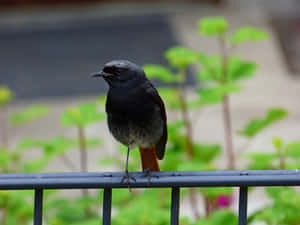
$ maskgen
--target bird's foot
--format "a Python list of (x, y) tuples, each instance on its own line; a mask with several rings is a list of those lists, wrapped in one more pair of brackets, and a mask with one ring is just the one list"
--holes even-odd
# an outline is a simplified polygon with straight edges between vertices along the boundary
[(144, 176), (148, 178), (148, 185), (150, 185), (151, 180), (151, 176), (152, 177), (158, 178), (160, 176), (153, 174), (152, 174), (151, 170), (148, 168), (143, 171), (144, 172)]
[(136, 179), (132, 176), (130, 176), (128, 171), (125, 171), (125, 174), (122, 178), (121, 183), (125, 183), (125, 182), (129, 185), (130, 184), (130, 180), (134, 181), (135, 183), (136, 181)]

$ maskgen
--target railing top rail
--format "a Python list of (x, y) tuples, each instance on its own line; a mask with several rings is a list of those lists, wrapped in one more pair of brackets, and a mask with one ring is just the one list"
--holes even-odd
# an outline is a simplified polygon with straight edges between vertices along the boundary
[[(136, 178), (136, 182), (131, 181), (130, 187), (134, 188), (155, 187), (211, 187), (240, 186), (300, 186), (300, 170), (254, 170), (228, 171), (189, 171), (167, 172), (153, 172), (154, 175), (158, 175), (158, 177), (152, 177), (149, 185), (148, 180), (142, 172), (135, 172), (129, 173)], [(25, 174), (0, 174), (0, 190), (34, 189), (71, 189), (94, 188), (126, 188), (129, 186), (125, 183), (121, 183), (123, 172), (91, 172), (87, 173), (47, 173)]]

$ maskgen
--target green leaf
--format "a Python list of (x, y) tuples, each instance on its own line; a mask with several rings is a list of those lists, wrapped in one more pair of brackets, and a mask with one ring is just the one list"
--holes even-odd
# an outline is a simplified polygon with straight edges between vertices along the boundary
[(1, 198), (0, 202), (1, 208), (6, 208), (6, 209), (9, 213), (7, 214), (6, 219), (7, 224), (12, 225), (19, 225), (21, 220), (23, 224), (29, 224), (32, 220), (33, 212), (31, 208), (27, 206), (33, 203), (32, 202), (33, 192), (31, 191), (23, 191), (17, 190), (19, 191), (1, 191), (0, 194), (0, 198)]
[(97, 206), (98, 202), (99, 201), (95, 198), (91, 196), (80, 196), (82, 197), (77, 197), (74, 202), (78, 207), (83, 208), (91, 207), (92, 205)]
[(21, 125), (27, 123), (36, 119), (40, 117), (42, 117), (48, 114), (49, 110), (49, 109), (47, 106), (43, 105), (32, 105), (28, 107), (21, 112), (14, 113), (11, 117), (11, 122), (15, 125)]
[(168, 125), (168, 133), (172, 134), (173, 133), (178, 133), (180, 129), (184, 127), (184, 121), (182, 120), (178, 120), (170, 122), (166, 125)]
[(133, 197), (134, 197), (132, 193), (126, 189), (113, 189), (112, 201), (113, 205), (116, 205), (117, 207), (124, 206), (129, 203), (129, 201), (133, 199)]
[(207, 165), (201, 162), (194, 160), (189, 160), (187, 161), (183, 162), (185, 163), (180, 163), (178, 166), (178, 170), (181, 171), (194, 171), (203, 170), (207, 170)]
[[(202, 66), (201, 70), (197, 72), (198, 79), (201, 81), (217, 81), (219, 82), (224, 80), (223, 75), (223, 68), (222, 61), (220, 56), (211, 56), (203, 54), (199, 54), (198, 58)], [(257, 65), (251, 61), (247, 61), (243, 60), (239, 57), (235, 56), (236, 57), (230, 57), (229, 61), (228, 62), (228, 77), (227, 81), (235, 81), (251, 77), (257, 69)]]
[(221, 195), (229, 196), (233, 194), (233, 188), (231, 187), (212, 187), (208, 188), (203, 188), (199, 189), (201, 193), (203, 193), (206, 197), (211, 198), (211, 199), (216, 198)]
[(158, 91), (160, 95), (164, 101), (167, 107), (171, 109), (180, 109), (181, 107), (180, 103), (179, 102), (179, 97), (177, 91), (173, 88), (159, 88)]
[(221, 147), (220, 145), (212, 144), (197, 144), (197, 143), (193, 145), (194, 149), (195, 156), (197, 160), (204, 163), (208, 163), (212, 162), (215, 158), (221, 154)]
[(272, 140), (273, 146), (277, 149), (281, 149), (282, 145), (283, 147), (283, 142), (282, 138), (277, 137), (273, 137)]
[[(134, 199), (132, 199), (126, 204), (122, 207), (118, 207), (118, 212), (116, 216), (112, 218), (112, 225), (139, 225), (143, 224), (152, 225), (164, 225), (169, 223), (169, 208), (170, 202), (167, 196), (169, 196), (170, 192), (165, 190), (164, 191), (160, 190), (148, 190), (138, 195), (136, 195)], [(151, 202), (151, 204), (148, 203)]]
[(23, 138), (18, 144), (16, 149), (20, 151), (21, 151), (32, 148), (37, 148), (35, 147), (41, 148), (43, 147), (45, 142), (41, 140), (38, 140), (30, 138)]
[(25, 173), (33, 173), (38, 172), (44, 170), (46, 166), (47, 166), (49, 162), (49, 158), (47, 157), (41, 157), (41, 158), (29, 161), (24, 163), (24, 167), (23, 169)]
[(249, 169), (259, 170), (274, 169), (273, 165), (275, 160), (277, 159), (277, 154), (273, 153), (268, 153), (254, 152), (256, 153), (252, 153), (246, 154), (246, 157), (251, 159), (251, 162), (248, 168)]
[(143, 68), (148, 78), (153, 79), (157, 79), (167, 83), (171, 82), (175, 82), (179, 81), (178, 76), (170, 71), (168, 68), (160, 65), (156, 65), (148, 64), (149, 65), (144, 65)]
[(7, 171), (7, 170), (9, 166), (12, 161), (15, 161), (16, 157), (15, 153), (7, 149), (1, 148), (0, 149), (0, 167), (3, 171)]
[(88, 219), (83, 219), (82, 221), (78, 221), (71, 224), (73, 225), (99, 225), (99, 222), (100, 218), (90, 218)]
[(52, 225), (52, 224), (56, 225), (73, 224), (77, 223), (81, 220), (82, 224), (88, 219), (85, 216), (85, 207), (81, 207), (74, 202), (74, 200), (66, 199), (55, 199), (50, 202), (48, 200), (46, 207), (48, 208), (47, 211), (50, 215), (56, 215), (49, 218), (48, 219), (48, 223)]
[(223, 33), (227, 32), (228, 27), (228, 23), (227, 22), (224, 18), (220, 17), (213, 17), (209, 18), (206, 18), (199, 20), (198, 25), (198, 32), (201, 34), (209, 36), (220, 35), (225, 34)]
[(94, 103), (85, 103), (81, 104), (76, 107), (71, 107), (66, 110), (63, 114), (61, 118), (62, 123), (67, 126), (85, 126), (90, 124), (104, 119), (105, 117), (105, 113), (99, 112), (97, 108), (97, 104), (93, 102)]
[(298, 159), (299, 161), (300, 157), (300, 141), (296, 141), (292, 142), (288, 144), (284, 147), (284, 150), (287, 156), (292, 158), (294, 159)]
[(259, 133), (262, 130), (274, 123), (285, 118), (288, 114), (288, 113), (285, 109), (279, 108), (272, 108), (268, 110), (266, 116), (262, 118), (256, 118), (251, 120), (243, 129), (244, 130), (240, 130), (239, 133), (240, 134), (249, 138), (252, 137), (253, 137)]
[(1, 85), (0, 86), (0, 108), (3, 104), (4, 105), (10, 102), (13, 98), (13, 94), (9, 88), (5, 86)]
[(110, 158), (108, 157), (104, 158), (103, 158), (99, 160), (99, 165), (102, 166), (111, 166), (116, 165), (120, 163), (120, 159), (113, 157)]
[(291, 170), (299, 169), (300, 167), (300, 161), (295, 161), (297, 162), (288, 162), (284, 164), (284, 169)]
[(222, 225), (220, 224), (227, 225), (237, 225), (238, 218), (231, 210), (227, 209), (223, 210), (220, 210), (216, 211), (212, 214), (210, 218), (211, 222), (212, 225)]
[(236, 81), (242, 79), (248, 78), (252, 76), (256, 70), (257, 69), (257, 65), (254, 63), (249, 61), (245, 61), (238, 57), (232, 57), (229, 59), (228, 68), (228, 76), (229, 76), (228, 80), (231, 81)]
[(193, 225), (237, 225), (238, 217), (232, 211), (228, 209), (223, 209), (225, 210), (219, 210), (213, 211), (213, 212), (209, 217), (209, 218), (202, 219), (198, 219)]
[(200, 88), (198, 91), (199, 96), (201, 97), (201, 101), (203, 105), (210, 104), (216, 104), (222, 102), (224, 96), (230, 94), (238, 92), (242, 89), (241, 88), (238, 84), (232, 83), (229, 83), (225, 84), (219, 84), (212, 87), (206, 88)]
[[(76, 140), (68, 139), (64, 137), (57, 137), (52, 139), (44, 141), (27, 138), (22, 140), (17, 147), (18, 152), (23, 151), (29, 149), (37, 149), (41, 151), (42, 151), (41, 157), (37, 158), (33, 160), (29, 160), (23, 164), (24, 170), (26, 172), (36, 172), (44, 170), (49, 163), (57, 157), (62, 155), (68, 150), (72, 147), (78, 146), (78, 141)], [(95, 141), (93, 139), (91, 144), (95, 145)]]
[[(182, 165), (181, 163), (185, 156), (186, 155), (182, 152), (175, 151), (175, 150), (169, 147), (168, 147), (166, 151), (168, 155), (169, 156), (163, 159), (161, 164), (161, 170), (164, 171), (169, 171), (188, 170), (194, 170), (190, 168), (186, 168), (190, 165), (188, 165), (187, 164), (185, 168), (178, 168)], [(199, 169), (199, 163), (196, 164), (198, 165), (192, 165)]]
[(198, 55), (198, 59), (201, 64), (201, 70), (197, 72), (197, 76), (199, 81), (221, 81), (223, 74), (223, 68), (222, 61), (220, 56), (211, 55), (207, 55), (202, 53)]
[(268, 220), (273, 221), (273, 224), (299, 224), (300, 221), (298, 211), (299, 213), (300, 207), (300, 197), (299, 193), (295, 190), (289, 187), (268, 187), (270, 188), (266, 188), (267, 193), (272, 200), (273, 200), (273, 204), (267, 208), (271, 209), (269, 210), (267, 216), (264, 211), (259, 215), (260, 219), (264, 219), (266, 216)]
[(176, 46), (171, 48), (166, 51), (165, 56), (169, 63), (171, 65), (176, 68), (181, 69), (186, 69), (187, 66), (192, 64), (196, 62), (198, 59), (198, 53), (194, 52), (194, 51), (180, 46)]
[(248, 41), (257, 41), (264, 40), (268, 38), (268, 34), (265, 32), (256, 28), (252, 27), (244, 27), (237, 30), (230, 36), (229, 41), (234, 44), (239, 44)]

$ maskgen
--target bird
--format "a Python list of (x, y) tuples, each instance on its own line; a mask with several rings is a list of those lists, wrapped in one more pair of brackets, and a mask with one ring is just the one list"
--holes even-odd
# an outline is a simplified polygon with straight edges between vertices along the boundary
[(128, 168), (128, 163), (130, 150), (137, 146), (140, 152), (142, 168), (144, 175), (148, 177), (148, 185), (150, 182), (152, 171), (160, 171), (158, 160), (163, 160), (165, 153), (166, 145), (168, 137), (167, 126), (167, 117), (164, 103), (158, 92), (146, 75), (143, 69), (139, 66), (127, 60), (112, 60), (104, 65), (103, 69), (98, 72), (90, 74), (93, 77), (101, 77), (105, 80), (109, 87), (105, 105), (105, 109), (107, 116), (107, 123), (110, 132), (115, 139), (127, 147), (127, 152), (125, 168), (125, 174), (121, 181), (129, 184), (130, 180), (137, 181), (134, 177), (129, 175)]

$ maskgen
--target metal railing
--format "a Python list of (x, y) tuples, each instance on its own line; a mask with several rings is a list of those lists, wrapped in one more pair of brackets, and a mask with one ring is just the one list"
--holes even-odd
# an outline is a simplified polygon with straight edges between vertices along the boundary
[[(193, 187), (239, 187), (239, 225), (247, 225), (247, 199), (249, 186), (300, 186), (300, 171), (296, 170), (251, 170), (247, 171), (193, 171), (171, 172), (152, 172), (159, 177), (152, 177), (150, 185), (144, 174), (140, 172), (129, 173), (134, 176), (137, 181), (129, 183), (131, 188), (172, 188), (171, 201), (171, 225), (179, 225), (180, 188)], [(128, 188), (127, 183), (120, 183), (124, 173), (118, 172), (109, 173), (111, 172), (90, 173), (51, 173), (29, 174), (0, 174), (0, 190), (35, 190), (34, 213), (34, 225), (42, 225), (43, 205), (43, 190), (48, 189), (104, 189), (103, 212), (103, 225), (111, 225), (111, 201), (113, 188)]]

